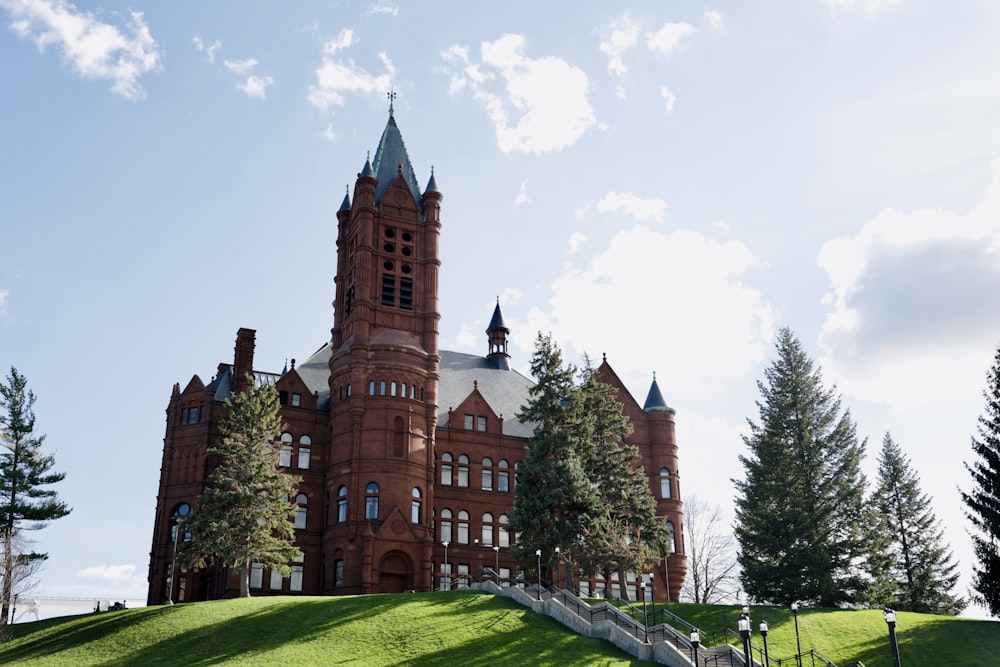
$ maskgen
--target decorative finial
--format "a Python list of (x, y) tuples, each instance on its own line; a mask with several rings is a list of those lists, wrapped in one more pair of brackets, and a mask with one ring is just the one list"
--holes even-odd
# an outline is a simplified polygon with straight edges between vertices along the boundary
[(387, 93), (387, 97), (390, 101), (390, 105), (389, 112), (391, 118), (394, 113), (394, 100), (398, 95), (394, 92), (394, 88), (390, 88), (390, 92)]
[(656, 379), (656, 373), (654, 370), (653, 375), (653, 380), (655, 383)]

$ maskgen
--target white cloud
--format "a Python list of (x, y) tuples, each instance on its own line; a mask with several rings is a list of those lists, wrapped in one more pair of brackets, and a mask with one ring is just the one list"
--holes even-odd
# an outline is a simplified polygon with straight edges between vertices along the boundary
[(677, 98), (666, 86), (661, 86), (660, 93), (665, 101), (665, 107), (668, 112), (672, 112)]
[(576, 253), (587, 241), (587, 237), (581, 233), (572, 233), (569, 238), (569, 253), (572, 254)]
[(454, 94), (468, 90), (486, 109), (495, 126), (498, 147), (505, 153), (519, 151), (538, 154), (560, 150), (574, 143), (589, 129), (598, 124), (587, 96), (589, 83), (585, 72), (561, 59), (553, 57), (529, 58), (524, 52), (526, 44), (523, 35), (507, 34), (492, 42), (483, 42), (480, 47), (481, 64), (472, 62), (467, 47), (455, 44), (444, 51), (441, 56), (451, 69), (444, 69), (450, 79), (449, 91)]
[(1000, 339), (1000, 312), (995, 308), (996, 294), (1000, 293), (1000, 160), (994, 166), (994, 178), (982, 204), (964, 214), (939, 208), (904, 212), (888, 209), (865, 223), (856, 235), (827, 241), (820, 250), (817, 264), (827, 272), (832, 290), (822, 301), (831, 307), (819, 338), (825, 357), (821, 363), (852, 395), (903, 410), (952, 399), (957, 387), (979, 393), (991, 355)]
[(666, 202), (658, 198), (642, 199), (631, 193), (621, 193), (610, 191), (597, 204), (597, 208), (600, 213), (617, 212), (624, 212), (638, 221), (662, 219), (666, 206)]
[(206, 54), (207, 59), (210, 63), (214, 63), (215, 51), (221, 48), (221, 43), (219, 40), (215, 40), (210, 46), (206, 47), (203, 41), (199, 36), (192, 37), (192, 42), (197, 50)]
[(0, 289), (0, 313), (5, 312), (6, 310), (6, 303), (9, 296), (9, 290), (4, 289)]
[(519, 206), (525, 203), (530, 203), (531, 200), (528, 196), (526, 192), (527, 180), (521, 182), (520, 186), (520, 190), (518, 195), (514, 201), (515, 206)]
[(232, 61), (228, 60), (223, 61), (224, 65), (232, 72), (241, 75), (245, 75), (252, 71), (259, 62), (254, 58), (250, 58), (243, 60), (236, 60)]
[(355, 43), (352, 29), (342, 29), (336, 38), (325, 43), (322, 48), (323, 55), (331, 56), (335, 55), (338, 51), (351, 46)]
[(704, 13), (706, 19), (711, 27), (716, 30), (721, 30), (723, 26), (723, 18), (720, 12), (713, 10), (709, 10)]
[(0, 5), (10, 13), (12, 20), (10, 27), (19, 37), (33, 41), (41, 53), (51, 44), (61, 49), (66, 61), (83, 79), (112, 80), (112, 91), (131, 101), (146, 98), (146, 92), (138, 81), (143, 74), (160, 68), (161, 54), (144, 21), (142, 12), (129, 11), (125, 32), (113, 25), (103, 22), (90, 12), (82, 12), (66, 0), (0, 0)]
[(664, 55), (671, 55), (680, 45), (681, 40), (686, 36), (692, 34), (696, 31), (695, 27), (687, 23), (666, 23), (658, 32), (647, 35), (647, 45), (650, 49), (658, 52)]
[(332, 121), (326, 125), (328, 126), (322, 131), (320, 136), (328, 141), (335, 142), (339, 139), (339, 135), (334, 132)]
[[(608, 247), (584, 266), (568, 265), (552, 285), (552, 297), (547, 307), (531, 310), (528, 323), (511, 326), (512, 331), (529, 332), (516, 341), (520, 348), (531, 349), (534, 331), (550, 331), (565, 347), (599, 359), (609, 341), (621, 340), (621, 322), (628, 322), (628, 345), (616, 345), (612, 364), (620, 375), (648, 384), (652, 371), (669, 369), (670, 386), (683, 386), (688, 394), (708, 394), (737, 379), (741, 379), (768, 353), (773, 326), (773, 313), (759, 291), (748, 286), (745, 273), (760, 264), (745, 245), (737, 241), (720, 242), (686, 230), (663, 234), (642, 225), (615, 234)], [(696, 313), (697, 325), (689, 318)]]
[(322, 64), (316, 71), (316, 83), (310, 86), (307, 98), (308, 102), (325, 114), (333, 107), (345, 105), (347, 95), (367, 96), (376, 93), (389, 92), (395, 68), (388, 56), (383, 52), (378, 53), (378, 58), (385, 69), (385, 73), (374, 74), (359, 66), (351, 59), (339, 60), (334, 57), (340, 50), (356, 43), (351, 30), (342, 30), (337, 39), (326, 43), (323, 48), (324, 57)]
[(369, 13), (374, 14), (379, 14), (391, 16), (397, 16), (399, 11), (399, 6), (391, 3), (383, 2), (379, 1), (371, 8)]
[(245, 93), (250, 97), (255, 97), (265, 101), (266, 98), (266, 88), (274, 83), (273, 77), (269, 76), (259, 77), (255, 75), (250, 75), (247, 79), (245, 83), (236, 85), (237, 88)]
[(608, 56), (608, 70), (621, 78), (628, 71), (621, 57), (625, 51), (637, 44), (639, 32), (638, 26), (631, 21), (629, 15), (625, 14), (621, 19), (612, 23), (609, 28), (610, 33), (608, 37), (599, 43), (599, 50)]
[(89, 567), (78, 571), (77, 576), (81, 577), (101, 579), (116, 582), (126, 582), (132, 579), (137, 569), (136, 564), (124, 564), (120, 565), (101, 565)]

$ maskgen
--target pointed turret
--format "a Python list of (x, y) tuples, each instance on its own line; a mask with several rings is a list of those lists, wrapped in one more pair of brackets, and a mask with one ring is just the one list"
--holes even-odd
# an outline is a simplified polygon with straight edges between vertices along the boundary
[(351, 207), (349, 192), (349, 186), (345, 186), (345, 196), (339, 210), (342, 211), (349, 211)]
[(375, 196), (376, 204), (389, 189), (400, 172), (416, 203), (421, 201), (421, 193), (403, 140), (392, 113), (384, 130), (372, 164), (375, 177), (379, 180)]
[(370, 156), (366, 156), (366, 161), (362, 171), (358, 176), (365, 177), (375, 177), (375, 173), (372, 167)]
[(510, 370), (507, 336), (510, 332), (504, 322), (498, 298), (489, 326), (486, 331), (489, 342), (489, 352), (487, 358), (494, 367), (501, 370)]
[(434, 172), (434, 168), (432, 165), (431, 171), (431, 175), (425, 190), (425, 194), (431, 192), (439, 192), (436, 182)]
[(652, 383), (643, 408), (643, 412), (662, 411), (672, 413), (677, 412), (667, 405), (665, 400), (659, 387), (654, 373)]

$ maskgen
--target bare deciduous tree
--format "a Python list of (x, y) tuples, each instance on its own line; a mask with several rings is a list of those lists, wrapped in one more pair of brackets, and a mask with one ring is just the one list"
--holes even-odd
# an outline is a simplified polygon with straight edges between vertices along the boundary
[(698, 497), (690, 496), (685, 500), (684, 508), (688, 565), (688, 574), (682, 589), (682, 598), (699, 604), (720, 603), (735, 596), (739, 588), (735, 541), (731, 529), (722, 522), (720, 507), (710, 506)]

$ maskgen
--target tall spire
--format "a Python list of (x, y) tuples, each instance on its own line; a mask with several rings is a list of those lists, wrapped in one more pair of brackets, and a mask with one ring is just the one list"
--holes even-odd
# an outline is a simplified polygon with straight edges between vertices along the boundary
[(394, 88), (391, 88), (389, 92), (387, 93), (387, 97), (390, 101), (389, 114), (390, 117), (393, 117), (394, 113), (394, 100), (397, 95), (394, 91)]
[[(392, 104), (390, 104), (390, 116), (371, 164), (378, 182), (374, 201), (378, 203), (391, 186), (400, 171), (414, 198), (417, 203), (421, 203), (421, 193), (401, 134), (394, 119)], [(394, 99), (395, 92), (390, 92), (390, 100)]]
[(674, 413), (677, 411), (667, 405), (665, 400), (656, 380), (655, 371), (653, 375), (653, 380), (643, 408), (643, 412), (658, 411)]

